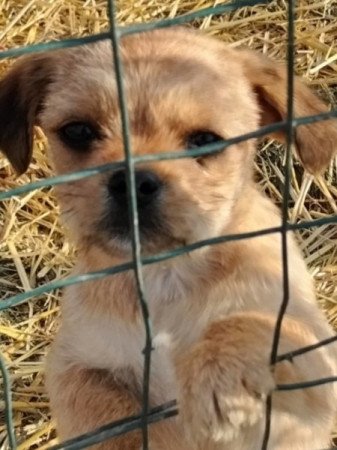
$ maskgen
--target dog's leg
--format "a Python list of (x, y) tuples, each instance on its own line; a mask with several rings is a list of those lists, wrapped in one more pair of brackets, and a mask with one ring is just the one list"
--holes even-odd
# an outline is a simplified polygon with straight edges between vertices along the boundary
[[(180, 408), (182, 420), (193, 442), (201, 448), (206, 448), (212, 442), (217, 442), (221, 448), (234, 450), (239, 449), (247, 450), (261, 448), (265, 419), (265, 406), (267, 394), (273, 391), (272, 400), (273, 407), (271, 436), (269, 449), (278, 450), (324, 448), (328, 444), (335, 408), (335, 397), (333, 384), (308, 389), (283, 392), (274, 390), (278, 384), (295, 383), (333, 375), (334, 365), (329, 356), (327, 349), (316, 350), (289, 361), (280, 362), (271, 368), (269, 362), (274, 328), (276, 318), (265, 314), (253, 313), (240, 313), (214, 323), (209, 327), (201, 341), (187, 354), (182, 356), (177, 363), (178, 380), (180, 384)], [(286, 317), (283, 323), (279, 351), (283, 353), (316, 342), (317, 338), (309, 331), (303, 323)]]
[[(139, 414), (141, 410), (141, 402), (130, 390), (107, 371), (72, 366), (67, 371), (57, 374), (49, 369), (47, 378), (53, 416), (56, 418), (59, 438), (63, 440), (75, 437), (117, 420), (125, 418), (135, 414)], [(157, 450), (192, 450), (185, 442), (183, 430), (177, 426), (176, 419), (167, 419), (149, 426), (150, 448)], [(141, 432), (137, 430), (103, 442), (91, 448), (98, 450), (140, 450), (142, 446), (142, 439)]]
[[(72, 438), (119, 419), (139, 413), (141, 407), (135, 396), (124, 385), (120, 383), (107, 371), (83, 368), (78, 366), (74, 366), (61, 373), (48, 372), (48, 387), (50, 395), (52, 413), (56, 419), (59, 436), (61, 440)], [(141, 449), (141, 437), (139, 432), (131, 432), (123, 436), (110, 439), (92, 448), (99, 450), (119, 450), (123, 449), (136, 450)]]

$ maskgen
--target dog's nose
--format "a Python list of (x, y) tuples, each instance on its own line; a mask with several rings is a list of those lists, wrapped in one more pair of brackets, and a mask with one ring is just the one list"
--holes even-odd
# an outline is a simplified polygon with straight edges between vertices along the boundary
[[(158, 195), (162, 186), (162, 182), (156, 174), (150, 171), (144, 171), (140, 170), (135, 172), (135, 180), (138, 206), (141, 207), (150, 204)], [(126, 206), (127, 202), (127, 191), (126, 170), (121, 170), (114, 173), (110, 179), (108, 187), (110, 194), (117, 203), (121, 206)]]

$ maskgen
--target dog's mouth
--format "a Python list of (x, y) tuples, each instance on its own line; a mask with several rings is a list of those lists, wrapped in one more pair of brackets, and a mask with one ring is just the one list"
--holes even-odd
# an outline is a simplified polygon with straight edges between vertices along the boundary
[[(111, 207), (106, 213), (101, 222), (101, 226), (104, 230), (114, 238), (119, 238), (125, 240), (130, 240), (132, 237), (132, 230), (130, 213), (129, 212), (127, 204), (123, 209)], [(138, 209), (137, 213), (139, 233), (143, 241), (150, 240), (155, 236), (160, 234), (167, 233), (163, 226), (164, 220), (160, 217), (160, 213), (153, 207)]]
[[(183, 240), (173, 237), (166, 223), (165, 218), (158, 207), (150, 206), (138, 209), (138, 227), (141, 246), (146, 254), (152, 254), (161, 251), (167, 250), (184, 244)], [(133, 233), (131, 225), (131, 221), (127, 205), (123, 209), (117, 208), (113, 205), (110, 205), (105, 214), (98, 225), (98, 233), (104, 233), (107, 239), (112, 241), (113, 244), (126, 251), (131, 250), (131, 246)]]

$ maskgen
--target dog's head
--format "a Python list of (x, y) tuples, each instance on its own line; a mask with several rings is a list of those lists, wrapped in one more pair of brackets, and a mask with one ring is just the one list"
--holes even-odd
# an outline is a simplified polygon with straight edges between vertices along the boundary
[[(172, 29), (146, 33), (122, 39), (121, 48), (132, 151), (134, 155), (157, 154), (164, 152), (194, 148), (256, 130), (259, 126), (285, 119), (287, 101), (285, 68), (252, 52), (229, 49), (218, 41), (184, 29)], [(52, 161), (57, 173), (61, 174), (124, 159), (121, 120), (110, 41), (96, 44), (22, 58), (0, 83), (0, 147), (19, 174), (27, 169), (31, 157), (33, 126), (39, 124), (48, 136)], [(214, 236), (226, 231), (234, 217), (236, 208), (251, 181), (255, 143), (249, 140), (231, 146), (219, 154), (201, 157), (138, 164), (135, 176), (142, 245), (149, 252)], [(128, 216), (126, 175), (124, 168), (59, 186), (58, 191), (65, 217), (80, 240), (89, 240), (107, 248), (129, 248), (130, 232)], [(337, 130), (333, 120), (297, 128), (295, 140), (300, 158), (309, 171), (317, 172), (326, 166), (334, 152), (337, 141)], [(298, 79), (295, 84), (295, 116), (304, 116), (322, 112), (326, 108)]]

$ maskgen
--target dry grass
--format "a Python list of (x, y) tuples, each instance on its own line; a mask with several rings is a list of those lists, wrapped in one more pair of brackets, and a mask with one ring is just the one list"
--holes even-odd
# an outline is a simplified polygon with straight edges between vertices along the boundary
[[(43, 449), (56, 441), (48, 411), (48, 404), (43, 385), (43, 360), (55, 330), (59, 312), (58, 301), (61, 292), (54, 292), (2, 313), (0, 320), (1, 347), (13, 381), (14, 419), (20, 450), (38, 448)], [(74, 250), (65, 238), (58, 217), (58, 209), (52, 190), (44, 189), (4, 202), (0, 208), (0, 298), (5, 299), (15, 294), (67, 275), (72, 265)], [(0, 0), (0, 46), (6, 48), (74, 36), (91, 34), (107, 29), (108, 24), (105, 0)], [(298, 0), (296, 31), (298, 44), (295, 69), (335, 107), (337, 102), (337, 0)], [(233, 45), (253, 47), (278, 59), (285, 60), (286, 26), (286, 1), (274, 1), (271, 5), (241, 9), (228, 15), (200, 19), (195, 25)], [(327, 225), (299, 234), (301, 246), (316, 281), (318, 298), (332, 323), (337, 324), (337, 227)], [(337, 213), (336, 161), (322, 178), (314, 180), (303, 173), (297, 163), (293, 168), (290, 217), (295, 221), (319, 218)], [(121, 23), (133, 23), (172, 17), (221, 2), (204, 0), (120, 0), (118, 18)], [(283, 149), (270, 143), (263, 145), (257, 159), (257, 169), (262, 188), (277, 202), (281, 202), (282, 168)], [(1, 190), (49, 176), (51, 172), (44, 156), (45, 143), (42, 135), (37, 133), (34, 161), (28, 173), (17, 180), (5, 160), (0, 159)], [(4, 424), (0, 417), (0, 448), (6, 448), (7, 442)], [(11, 62), (0, 60), (0, 76)], [(0, 412), (4, 404), (0, 399)]]

